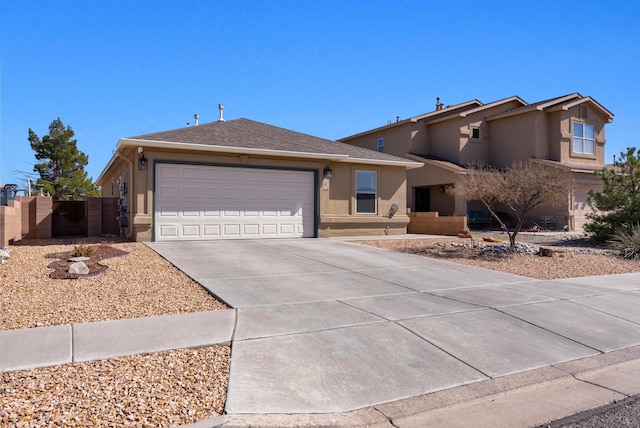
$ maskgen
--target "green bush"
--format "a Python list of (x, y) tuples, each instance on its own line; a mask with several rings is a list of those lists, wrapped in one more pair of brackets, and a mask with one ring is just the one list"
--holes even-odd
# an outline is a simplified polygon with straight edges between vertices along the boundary
[(621, 230), (616, 231), (613, 235), (613, 238), (607, 243), (611, 248), (618, 252), (620, 256), (624, 257), (625, 259), (640, 260), (640, 226), (635, 226), (631, 231)]

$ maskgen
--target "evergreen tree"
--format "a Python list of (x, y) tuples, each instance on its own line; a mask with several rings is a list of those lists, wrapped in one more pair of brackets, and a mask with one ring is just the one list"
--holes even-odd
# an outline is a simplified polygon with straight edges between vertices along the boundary
[(34, 164), (34, 171), (40, 174), (36, 184), (55, 199), (62, 200), (80, 199), (85, 196), (99, 196), (99, 191), (90, 178), (87, 178), (87, 173), (84, 169), (88, 162), (88, 156), (77, 149), (77, 142), (74, 138), (74, 132), (70, 126), (65, 127), (61, 120), (58, 118), (49, 125), (49, 135), (43, 136), (42, 141), (30, 128), (28, 140), (35, 153), (36, 160), (41, 162)]
[(613, 168), (606, 168), (596, 173), (603, 181), (603, 191), (589, 191), (590, 203), (597, 211), (588, 215), (591, 222), (585, 225), (585, 231), (592, 233), (595, 240), (601, 243), (608, 241), (618, 233), (631, 233), (635, 226), (640, 225), (640, 152), (636, 152), (636, 148), (628, 148), (626, 153), (622, 152), (619, 160)]

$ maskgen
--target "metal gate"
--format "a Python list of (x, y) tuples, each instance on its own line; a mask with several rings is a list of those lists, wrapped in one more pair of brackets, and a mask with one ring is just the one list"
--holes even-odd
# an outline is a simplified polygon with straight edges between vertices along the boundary
[(52, 237), (75, 237), (87, 235), (87, 230), (85, 201), (53, 201), (52, 214)]

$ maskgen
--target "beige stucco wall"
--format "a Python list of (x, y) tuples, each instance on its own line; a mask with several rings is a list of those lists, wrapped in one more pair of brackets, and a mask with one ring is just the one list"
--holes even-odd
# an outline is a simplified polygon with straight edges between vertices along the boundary
[(515, 161), (525, 161), (530, 158), (535, 156), (535, 120), (536, 112), (492, 120), (489, 122), (490, 126), (491, 139), (489, 152), (491, 156), (487, 161), (498, 166), (509, 166)]
[[(602, 167), (605, 163), (605, 155), (604, 146), (606, 142), (605, 133), (605, 126), (607, 122), (598, 112), (587, 104), (575, 106), (561, 113), (561, 121), (560, 126), (562, 138), (561, 139), (561, 145), (560, 162), (570, 165), (581, 165), (595, 167)], [(573, 124), (576, 122), (594, 125), (596, 144), (595, 151), (595, 155), (574, 153), (572, 149), (572, 144)], [(583, 106), (587, 108), (587, 118), (580, 118), (580, 107)]]
[[(309, 159), (276, 158), (260, 156), (217, 154), (209, 152), (182, 152), (145, 148), (144, 155), (148, 161), (147, 169), (143, 171), (139, 170), (137, 165), (138, 153), (134, 148), (127, 148), (121, 152), (123, 157), (131, 160), (131, 165), (127, 159), (118, 158), (113, 164), (100, 183), (104, 196), (122, 196), (128, 201), (126, 214), (129, 220), (129, 227), (124, 229), (125, 235), (137, 241), (151, 241), (153, 237), (153, 202), (154, 164), (159, 161), (166, 162), (197, 163), (216, 165), (229, 165), (263, 167), (275, 167), (316, 170), (318, 178), (318, 237), (362, 235), (404, 234), (409, 220), (406, 214), (406, 171), (405, 167), (371, 165)], [(378, 214), (355, 214), (355, 170), (377, 171), (378, 201)], [(327, 165), (332, 168), (332, 177), (325, 187), (322, 172)], [(127, 182), (128, 191), (127, 195), (121, 195), (118, 180)], [(398, 204), (398, 213), (391, 218), (386, 216), (392, 204)]]
[(428, 154), (442, 158), (455, 163), (459, 163), (460, 157), (460, 148), (459, 144), (460, 138), (460, 124), (457, 118), (452, 119), (428, 125), (427, 131), (429, 142), (429, 152)]

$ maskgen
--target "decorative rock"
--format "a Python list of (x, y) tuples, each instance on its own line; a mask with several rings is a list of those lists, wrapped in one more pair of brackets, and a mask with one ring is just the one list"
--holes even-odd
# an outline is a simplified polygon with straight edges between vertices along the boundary
[(0, 259), (8, 258), (10, 257), (8, 248), (4, 247), (1, 247), (0, 250)]
[(548, 257), (552, 257), (556, 256), (563, 257), (567, 254), (564, 250), (559, 250), (548, 248), (540, 247), (539, 250), (538, 254), (539, 256)]
[(88, 257), (81, 256), (77, 257), (72, 257), (67, 260), (70, 262), (81, 262), (88, 261), (91, 259)]
[(457, 236), (460, 238), (472, 238), (472, 235), (470, 231), (468, 230), (461, 230), (458, 234)]
[(73, 263), (69, 266), (68, 271), (70, 273), (80, 274), (84, 275), (89, 274), (89, 269), (83, 261), (78, 261)]

